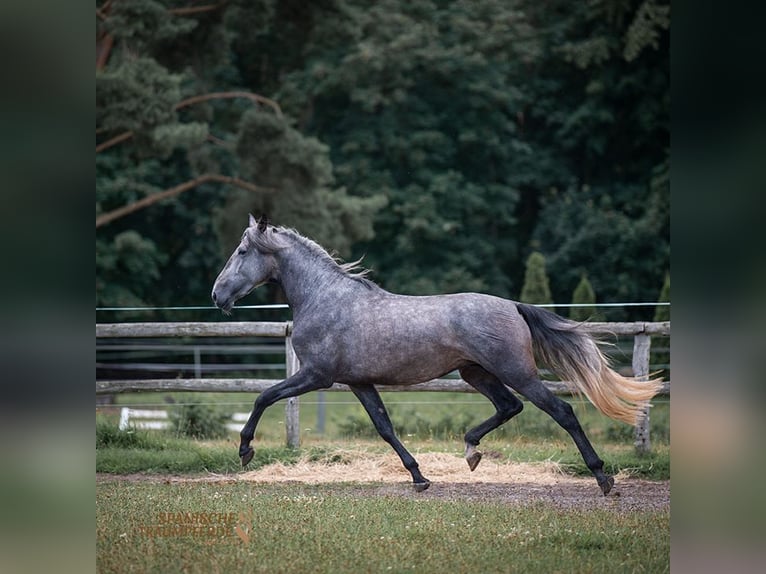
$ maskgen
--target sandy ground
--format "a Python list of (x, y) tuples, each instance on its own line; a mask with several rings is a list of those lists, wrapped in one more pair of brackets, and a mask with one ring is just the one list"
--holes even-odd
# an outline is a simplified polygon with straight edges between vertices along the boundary
[(193, 482), (249, 483), (254, 484), (290, 483), (298, 485), (334, 484), (333, 493), (355, 496), (389, 496), (423, 499), (444, 499), (503, 502), (513, 504), (549, 503), (563, 508), (608, 509), (619, 511), (670, 509), (670, 481), (649, 481), (632, 478), (623, 474), (617, 476), (615, 487), (607, 497), (603, 496), (594, 478), (569, 476), (561, 472), (556, 463), (527, 463), (497, 462), (485, 457), (474, 472), (470, 472), (464, 458), (444, 453), (419, 453), (418, 458), (421, 471), (433, 483), (427, 491), (418, 494), (411, 486), (409, 475), (395, 454), (377, 455), (348, 451), (332, 462), (303, 460), (291, 465), (275, 463), (256, 470), (224, 475), (212, 474), (201, 476), (139, 475), (97, 475), (97, 482), (122, 480), (172, 483)]

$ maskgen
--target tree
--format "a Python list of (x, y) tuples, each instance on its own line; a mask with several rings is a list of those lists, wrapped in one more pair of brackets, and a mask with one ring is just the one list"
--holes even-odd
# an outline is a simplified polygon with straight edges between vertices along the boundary
[(545, 267), (545, 257), (539, 252), (532, 252), (529, 256), (526, 263), (526, 268), (523, 286), (519, 300), (524, 303), (540, 305), (548, 305), (553, 303), (549, 282)]
[[(656, 297), (656, 291), (647, 287), (648, 280), (660, 281), (659, 270), (666, 268), (669, 258), (669, 245), (666, 234), (667, 218), (667, 207), (663, 200), (648, 198), (646, 204), (632, 208), (625, 203), (618, 203), (616, 194), (605, 194), (603, 189), (586, 188), (564, 194), (551, 194), (544, 204), (535, 233), (536, 243), (551, 254), (547, 260), (550, 275), (556, 278), (555, 300), (564, 299), (568, 294), (564, 289), (571, 290), (579, 282), (582, 269), (587, 268), (590, 280), (595, 290), (605, 294), (603, 302), (647, 301)], [(639, 186), (621, 186), (614, 184), (612, 190), (625, 192), (623, 197), (642, 196)], [(629, 316), (626, 310), (614, 310), (613, 319), (624, 320)], [(630, 187), (634, 190), (634, 194), (626, 193)]]
[[(365, 263), (385, 288), (408, 293), (482, 291), (510, 298), (524, 282), (524, 256), (531, 251), (543, 251), (555, 301), (568, 300), (585, 269), (602, 302), (651, 300), (669, 262), (669, 6), (655, 0), (599, 1), (584, 3), (481, 0), (466, 2), (332, 0), (308, 3), (291, 0), (238, 0), (189, 6), (167, 0), (103, 1), (97, 6), (97, 154), (96, 159), (97, 305), (125, 301), (180, 305), (207, 302), (211, 281), (242, 230), (248, 211), (267, 212), (275, 223), (293, 226), (349, 259), (366, 254)], [(616, 319), (647, 319), (649, 311), (632, 309), (610, 315)], [(139, 277), (127, 270), (143, 259), (147, 273)], [(258, 291), (251, 298), (265, 301), (275, 293)]]
[[(670, 273), (666, 272), (664, 280), (657, 301), (669, 303), (670, 301)], [(656, 307), (653, 320), (657, 322), (670, 321), (670, 306), (668, 305), (660, 306)]]
[(230, 246), (239, 241), (245, 221), (243, 213), (264, 213), (281, 225), (300, 227), (300, 231), (348, 258), (353, 242), (373, 238), (372, 215), (386, 203), (385, 198), (378, 194), (363, 198), (349, 196), (344, 188), (336, 187), (328, 147), (315, 138), (304, 135), (291, 126), (287, 118), (252, 109), (242, 116), (236, 147), (240, 170), (247, 179), (256, 179), (277, 192), (269, 194), (254, 194), (242, 189), (229, 195), (223, 205), (216, 213), (216, 223), (223, 245)]
[(268, 211), (276, 222), (293, 226), (348, 255), (354, 242), (372, 238), (372, 216), (386, 201), (379, 194), (356, 198), (335, 183), (328, 146), (301, 133), (275, 100), (257, 93), (261, 85), (243, 87), (229, 50), (234, 39), (224, 15), (225, 3), (187, 10), (165, 1), (143, 0), (132, 2), (105, 2), (98, 10), (96, 206), (97, 222), (96, 305), (197, 305), (209, 299), (210, 283), (245, 225), (248, 212)]
[[(596, 298), (595, 293), (588, 279), (586, 274), (583, 273), (577, 286), (573, 292), (571, 301), (574, 306), (570, 308), (569, 319), (576, 321), (596, 321), (600, 319), (596, 310), (593, 306), (596, 302)], [(589, 305), (581, 307), (575, 305)]]
[(329, 145), (338, 183), (362, 197), (383, 193), (389, 203), (375, 216), (375, 240), (359, 244), (383, 285), (397, 291), (420, 294), (462, 290), (481, 290), (509, 297), (514, 288), (506, 269), (515, 269), (519, 257), (515, 229), (519, 187), (528, 181), (534, 158), (521, 130), (518, 113), (528, 97), (520, 80), (539, 55), (538, 42), (517, 2), (436, 3), (388, 1), (373, 4), (353, 1), (312, 7), (299, 21), (292, 10), (278, 6), (270, 33), (249, 40), (250, 49), (272, 53), (287, 32), (300, 43), (307, 62), (286, 73), (278, 93), (281, 104), (310, 133)]
[[(653, 337), (652, 342), (652, 361), (655, 365), (662, 366), (662, 370), (657, 374), (668, 381), (670, 375), (670, 362), (671, 358), (669, 350), (669, 338), (663, 338)], [(670, 302), (670, 272), (667, 270), (657, 301), (660, 302)], [(670, 321), (670, 305), (656, 307), (653, 321)]]
[[(548, 73), (532, 80), (536, 88), (536, 103), (527, 114), (527, 124), (538, 148), (545, 149), (555, 167), (549, 186), (525, 197), (525, 208), (533, 222), (529, 242), (547, 253), (548, 272), (555, 278), (554, 299), (566, 298), (580, 279), (581, 270), (587, 267), (590, 281), (605, 302), (640, 301), (653, 299), (655, 286), (669, 262), (669, 188), (667, 184), (669, 136), (669, 8), (651, 0), (622, 2), (560, 3), (530, 6), (532, 19), (551, 32), (546, 37), (544, 64)], [(614, 313), (614, 319), (646, 318), (639, 309)]]

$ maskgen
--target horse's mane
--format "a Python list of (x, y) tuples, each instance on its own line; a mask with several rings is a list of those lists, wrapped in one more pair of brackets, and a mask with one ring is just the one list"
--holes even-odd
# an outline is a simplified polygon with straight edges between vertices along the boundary
[(302, 235), (296, 229), (269, 226), (262, 232), (256, 228), (248, 228), (247, 233), (249, 241), (262, 253), (275, 253), (290, 246), (297, 245), (330, 269), (352, 279), (359, 281), (369, 288), (378, 286), (366, 277), (371, 271), (360, 265), (363, 257), (351, 262), (342, 262), (335, 256), (331, 254), (316, 242)]

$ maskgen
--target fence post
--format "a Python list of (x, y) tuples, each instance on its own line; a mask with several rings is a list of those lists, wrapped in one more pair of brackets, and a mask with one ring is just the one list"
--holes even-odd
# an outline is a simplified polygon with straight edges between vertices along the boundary
[(202, 379), (201, 358), (201, 350), (199, 346), (195, 346), (193, 350), (194, 350), (195, 372), (195, 379)]
[[(285, 410), (286, 442), (288, 447), (298, 448), (300, 444), (299, 398), (296, 396), (287, 399)], [(285, 338), (286, 368), (286, 376), (289, 377), (296, 373), (300, 367), (299, 361), (294, 351), (292, 341), (291, 328), (288, 328), (288, 333)]]
[(326, 409), (325, 398), (325, 391), (321, 390), (317, 392), (317, 415), (316, 432), (319, 434), (323, 434), (325, 430)]
[[(638, 380), (647, 380), (649, 373), (651, 341), (651, 336), (644, 334), (636, 334), (634, 338), (634, 344), (632, 364), (634, 377)], [(650, 408), (647, 404), (639, 418), (635, 430), (634, 441), (634, 445), (638, 454), (645, 454), (649, 453), (651, 449), (650, 432), (650, 419), (649, 412)]]

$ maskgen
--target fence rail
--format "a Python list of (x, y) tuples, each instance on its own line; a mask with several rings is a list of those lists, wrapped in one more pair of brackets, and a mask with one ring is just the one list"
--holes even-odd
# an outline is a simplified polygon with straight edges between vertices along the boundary
[[(238, 392), (261, 393), (283, 379), (203, 378), (178, 378), (176, 379), (136, 379), (96, 381), (96, 394), (113, 394), (148, 391), (179, 392)], [(376, 386), (380, 391), (409, 392), (429, 391), (444, 392), (457, 392), (476, 393), (475, 389), (460, 379), (439, 378), (427, 382), (408, 385), (388, 385)], [(557, 394), (571, 394), (571, 388), (565, 381), (544, 381), (545, 386)], [(335, 383), (330, 387), (322, 390), (322, 392), (351, 391), (347, 384)], [(666, 380), (659, 394), (666, 395), (670, 393), (670, 384)]]
[[(235, 337), (239, 336), (260, 337), (285, 337), (292, 333), (292, 322), (156, 322), (110, 323), (96, 324), (96, 338), (142, 338), (165, 337)], [(629, 336), (642, 335), (670, 336), (670, 321), (666, 322), (593, 322), (584, 324), (590, 332), (611, 335), (622, 335)]]
[[(150, 323), (109, 323), (96, 325), (96, 337), (104, 339), (113, 338), (244, 337), (272, 337), (285, 338), (286, 375), (290, 376), (299, 370), (299, 364), (291, 343), (292, 322), (154, 322)], [(171, 379), (111, 380), (96, 381), (96, 395), (146, 391), (246, 392), (262, 392), (282, 379), (203, 378), (185, 379)], [(670, 337), (670, 322), (631, 322), (625, 323), (595, 322), (586, 324), (589, 331), (596, 335), (621, 336), (632, 336), (634, 340), (632, 366), (634, 376), (645, 378), (649, 376), (649, 361), (652, 336)], [(428, 391), (477, 392), (461, 379), (435, 379), (424, 383), (400, 386), (379, 386), (382, 391)], [(295, 397), (287, 400), (286, 413), (287, 445), (298, 446), (300, 441), (299, 428), (299, 400)], [(635, 445), (638, 451), (649, 451), (651, 447), (649, 432), (649, 412), (647, 408), (635, 431)], [(554, 392), (561, 394), (569, 393), (571, 388), (563, 381), (544, 381), (547, 387)], [(348, 391), (348, 386), (336, 383), (328, 391)], [(669, 395), (670, 385), (666, 381), (661, 392)]]
[[(123, 407), (120, 413), (120, 419), (118, 425), (119, 430), (125, 431), (132, 428), (154, 430), (163, 430), (171, 428), (170, 416), (166, 410), (146, 409), (135, 409)], [(229, 430), (237, 432), (241, 429), (243, 423), (247, 421), (250, 413), (234, 413), (229, 418), (230, 422), (225, 423), (225, 427)]]
[(292, 322), (155, 322), (143, 323), (114, 323), (96, 324), (96, 338), (141, 338), (164, 337), (236, 337), (240, 336), (259, 337), (286, 337), (292, 328)]

